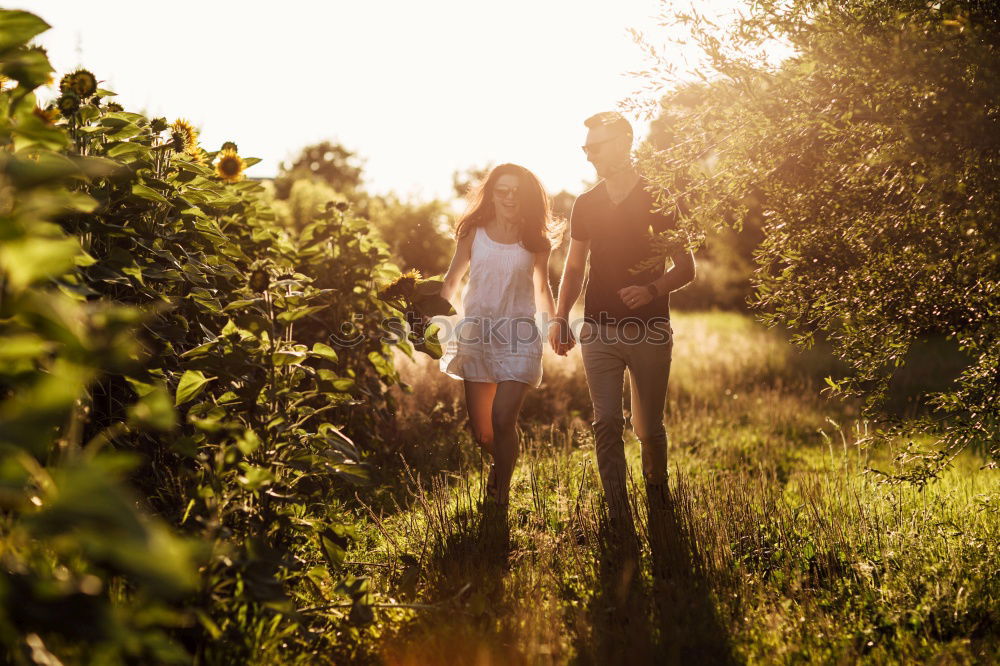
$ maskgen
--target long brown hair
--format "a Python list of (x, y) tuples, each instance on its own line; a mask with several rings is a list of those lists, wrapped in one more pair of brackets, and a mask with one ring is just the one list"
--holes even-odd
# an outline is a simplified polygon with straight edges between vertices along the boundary
[(471, 188), (467, 196), (468, 204), (466, 211), (459, 219), (456, 229), (456, 237), (462, 238), (475, 228), (484, 226), (496, 217), (496, 212), (492, 194), (497, 180), (504, 175), (514, 175), (520, 178), (520, 187), (517, 195), (520, 208), (518, 223), (519, 229), (519, 242), (530, 252), (542, 252), (553, 248), (554, 242), (561, 234), (552, 218), (549, 198), (539, 180), (532, 172), (521, 166), (510, 163), (504, 163), (493, 168), (485, 179), (475, 186)]

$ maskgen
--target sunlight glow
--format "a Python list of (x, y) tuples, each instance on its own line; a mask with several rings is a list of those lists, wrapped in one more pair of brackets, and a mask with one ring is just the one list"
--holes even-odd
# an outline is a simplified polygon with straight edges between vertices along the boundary
[[(627, 28), (656, 33), (654, 17), (661, 9), (657, 0), (620, 0), (614, 3), (512, 0), (501, 4), (461, 0), (349, 2), (251, 2), (178, 0), (165, 12), (160, 6), (121, 0), (32, 0), (20, 5), (38, 14), (54, 27), (40, 39), (60, 74), (81, 64), (92, 70), (125, 106), (155, 115), (189, 118), (199, 127), (204, 147), (214, 149), (229, 139), (238, 143), (242, 154), (263, 158), (248, 174), (259, 177), (275, 175), (279, 164), (305, 145), (327, 139), (339, 141), (365, 158), (364, 173), (369, 190), (419, 197), (451, 197), (451, 172), (491, 162), (515, 161), (535, 171), (549, 190), (577, 192), (594, 174), (579, 149), (583, 134), (582, 120), (595, 111), (611, 109), (642, 84), (625, 73), (643, 68), (642, 53)], [(733, 1), (700, 4), (729, 8)]]

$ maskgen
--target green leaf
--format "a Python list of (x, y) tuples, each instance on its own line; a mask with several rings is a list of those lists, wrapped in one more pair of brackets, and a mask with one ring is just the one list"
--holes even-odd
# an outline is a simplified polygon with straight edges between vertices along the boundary
[(209, 382), (216, 378), (206, 378), (202, 372), (194, 370), (188, 370), (182, 376), (178, 384), (175, 401), (175, 405), (180, 405), (185, 403), (192, 399), (202, 392)]
[(212, 340), (179, 355), (182, 358), (195, 358), (209, 354), (218, 344), (218, 340)]
[[(0, 60), (0, 73), (15, 81), (24, 89), (32, 90), (46, 83), (53, 68), (44, 52), (37, 50), (25, 50), (6, 57)], [(4, 30), (0, 28), (0, 35)]]
[(113, 141), (121, 141), (132, 138), (142, 133), (143, 129), (133, 124), (128, 124), (113, 132), (107, 134), (107, 139)]
[(355, 384), (355, 380), (351, 378), (339, 378), (332, 382), (334, 390), (342, 392), (349, 392), (353, 388)]
[(313, 306), (301, 307), (281, 313), (277, 318), (280, 321), (284, 323), (290, 323), (308, 315), (322, 310), (329, 306), (323, 305), (318, 306)]
[(320, 343), (315, 343), (310, 354), (328, 360), (335, 363), (339, 360), (335, 350), (327, 345)]
[(53, 343), (33, 335), (18, 335), (14, 336), (5, 336), (0, 347), (0, 361), (31, 359), (35, 358), (49, 351), (53, 347)]
[(140, 153), (143, 155), (148, 155), (150, 151), (148, 147), (142, 145), (134, 142), (122, 142), (106, 151), (106, 155), (109, 157), (118, 158), (129, 155)]
[(233, 301), (227, 304), (222, 310), (223, 313), (229, 312), (234, 310), (246, 308), (263, 300), (260, 298), (255, 298), (253, 299), (246, 299)]
[(16, 188), (26, 189), (64, 179), (71, 176), (82, 176), (81, 170), (77, 163), (65, 156), (48, 150), (42, 150), (37, 153), (37, 159), (24, 159), (19, 157), (9, 160), (6, 164), (6, 172)]
[(415, 287), (415, 293), (424, 296), (430, 296), (439, 294), (443, 284), (443, 280), (437, 279), (420, 280)]
[(145, 283), (142, 271), (142, 269), (136, 266), (128, 266), (121, 268), (121, 272), (126, 275), (130, 276), (136, 279), (141, 285), (145, 286)]
[(33, 385), (18, 390), (9, 398), (0, 403), (0, 444), (9, 444), (26, 449), (43, 459), (56, 434), (53, 424), (64, 422), (73, 406), (95, 373), (93, 369), (59, 359), (53, 364), (50, 372), (39, 376)]
[(136, 403), (128, 408), (129, 423), (162, 431), (171, 431), (176, 425), (176, 413), (170, 399), (168, 392), (164, 386), (157, 384)]
[(238, 478), (239, 483), (244, 487), (250, 490), (257, 490), (273, 482), (274, 478), (273, 474), (267, 469), (250, 465), (246, 463), (241, 463), (240, 466), (244, 471), (244, 475)]
[(381, 377), (391, 376), (394, 372), (393, 366), (390, 361), (386, 359), (383, 355), (376, 351), (373, 351), (368, 354), (369, 361)]
[(425, 353), (434, 359), (440, 359), (443, 354), (443, 349), (437, 336), (440, 327), (436, 324), (432, 324), (425, 329), (423, 338), (414, 345), (417, 350)]
[(11, 287), (15, 289), (21, 289), (36, 282), (60, 276), (73, 268), (75, 258), (80, 252), (80, 246), (75, 238), (52, 239), (30, 237), (7, 241), (0, 245), (0, 271), (6, 273)]
[(62, 128), (47, 123), (32, 113), (22, 117), (16, 125), (10, 128), (15, 138), (15, 149), (19, 150), (29, 146), (39, 146), (49, 149), (58, 150), (66, 147), (70, 139)]
[(132, 194), (141, 198), (166, 204), (170, 202), (162, 195), (158, 192), (144, 185), (135, 182), (132, 187)]
[(0, 10), (0, 54), (13, 48), (27, 44), (33, 38), (52, 27), (37, 16), (29, 12), (18, 10)]
[(236, 440), (236, 444), (239, 449), (244, 455), (248, 455), (259, 448), (262, 443), (260, 439), (254, 431), (248, 429)]
[(438, 294), (429, 296), (424, 296), (414, 302), (414, 305), (421, 314), (427, 317), (432, 317), (442, 315), (450, 316), (456, 313), (450, 302)]
[(274, 353), (272, 356), (273, 365), (279, 366), (294, 365), (299, 364), (307, 357), (305, 352), (290, 350), (283, 350)]

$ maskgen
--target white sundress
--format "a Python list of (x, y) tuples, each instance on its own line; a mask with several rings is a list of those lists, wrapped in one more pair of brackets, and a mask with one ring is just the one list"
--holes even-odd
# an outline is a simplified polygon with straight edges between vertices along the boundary
[(519, 243), (506, 244), (492, 240), (483, 227), (476, 227), (471, 251), (470, 276), (462, 297), (463, 317), (453, 316), (441, 324), (440, 340), (444, 348), (439, 364), (441, 370), (452, 378), (481, 382), (520, 381), (537, 388), (541, 382), (543, 341), (535, 315), (533, 280), (533, 254)]

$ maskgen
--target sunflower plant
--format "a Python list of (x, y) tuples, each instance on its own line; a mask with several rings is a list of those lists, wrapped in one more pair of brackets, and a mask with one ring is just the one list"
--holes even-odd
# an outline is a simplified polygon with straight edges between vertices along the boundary
[(243, 663), (270, 641), (289, 641), (304, 650), (320, 649), (315, 636), (336, 636), (336, 625), (371, 616), (362, 594), (349, 612), (303, 617), (296, 610), (315, 599), (318, 571), (334, 593), (354, 527), (338, 502), (367, 482), (366, 452), (379, 446), (394, 408), (385, 388), (401, 381), (392, 361), (396, 346), (413, 353), (408, 341), (386, 333), (382, 324), (395, 313), (377, 294), (399, 276), (386, 248), (350, 210), (331, 204), (303, 230), (291, 231), (278, 224), (259, 183), (243, 178), (258, 159), (240, 156), (234, 143), (207, 152), (190, 121), (148, 117), (124, 110), (91, 72), (82, 69), (63, 76), (53, 107), (38, 113), (33, 91), (52, 74), (45, 53), (26, 44), (49, 26), (28, 12), (0, 11), (0, 72), (10, 80), (0, 93), (0, 344), (0, 477), (4, 483), (0, 576), (0, 640), (10, 660), (31, 650), (77, 664), (108, 658), (149, 663)]

